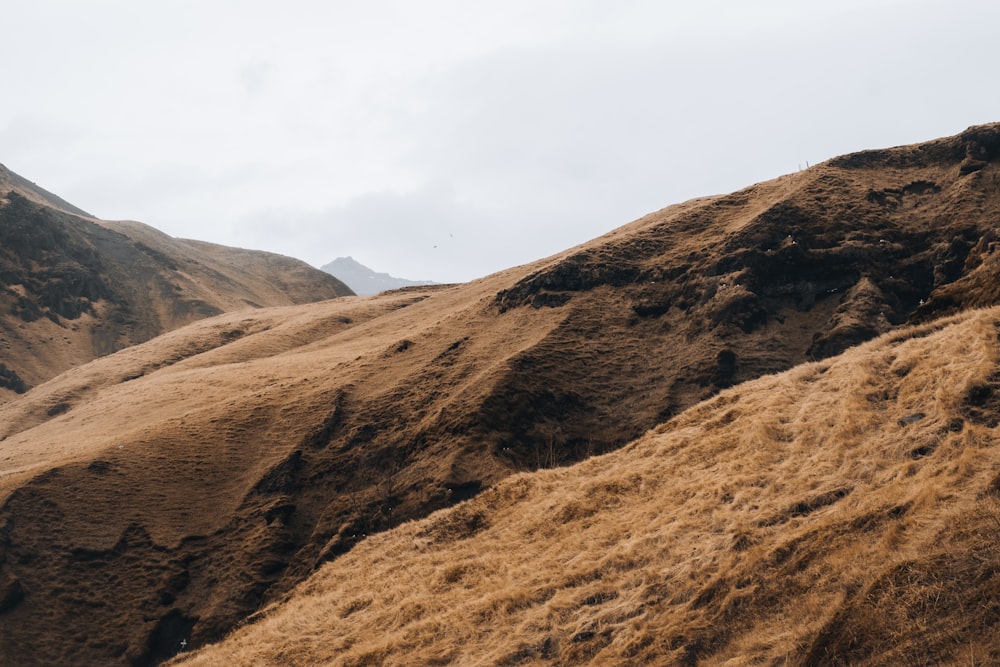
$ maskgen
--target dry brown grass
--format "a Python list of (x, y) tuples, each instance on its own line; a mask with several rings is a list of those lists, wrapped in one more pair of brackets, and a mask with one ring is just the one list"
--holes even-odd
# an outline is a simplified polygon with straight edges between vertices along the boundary
[(996, 437), (1000, 310), (993, 309), (886, 336), (837, 358), (748, 383), (693, 408), (620, 451), (567, 468), (518, 475), (468, 502), (372, 538), (314, 575), (290, 597), (226, 640), (180, 660), (183, 665), (646, 664), (995, 664), (1000, 658), (1000, 560), (1000, 452)]
[[(936, 142), (842, 158), (727, 195), (674, 205), (559, 255), (462, 285), (217, 316), (71, 370), (0, 407), (0, 664), (157, 664), (181, 648), (216, 643), (240, 623), (373, 535), (471, 497), (513, 474), (617, 449), (727, 387), (833, 355), (888, 330), (1000, 301), (995, 229), (1000, 215), (1000, 126), (987, 126)], [(870, 590), (880, 619), (906, 618), (883, 612), (900, 577), (927, 577), (924, 566), (851, 574), (871, 554), (907, 553), (950, 511), (955, 480), (981, 484), (996, 408), (991, 378), (955, 387), (943, 376), (979, 373), (973, 342), (939, 339), (941, 355), (896, 354), (911, 333), (830, 365), (814, 365), (728, 393), (641, 440), (627, 452), (571, 471), (521, 478), (399, 543), (383, 537), (332, 570), (358, 582), (338, 635), (317, 624), (314, 640), (347, 643), (329, 654), (356, 661), (364, 651), (389, 651), (392, 661), (622, 661), (663, 662), (756, 655), (762, 660), (864, 658), (852, 642)], [(359, 567), (381, 547), (390, 549), (373, 573), (392, 584), (399, 577), (390, 563), (431, 568), (391, 602)], [(969, 559), (948, 566), (973, 583), (983, 570)], [(156, 230), (125, 225), (150, 248)], [(990, 158), (971, 171), (963, 166), (969, 150)], [(417, 566), (415, 542), (440, 563)], [(27, 342), (64, 332), (23, 330)], [(460, 628), (451, 634), (428, 630), (433, 621)], [(188, 270), (195, 291), (208, 284)], [(507, 496), (523, 487), (523, 503)]]

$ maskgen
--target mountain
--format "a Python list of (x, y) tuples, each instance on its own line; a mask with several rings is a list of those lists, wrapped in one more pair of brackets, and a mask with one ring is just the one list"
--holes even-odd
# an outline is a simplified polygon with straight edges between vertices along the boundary
[(349, 257), (339, 257), (320, 268), (322, 270), (336, 277), (347, 285), (358, 295), (373, 295), (385, 291), (407, 287), (433, 285), (433, 281), (416, 281), (393, 277), (387, 273), (378, 273), (360, 263)]
[(98, 221), (4, 168), (0, 170), (0, 402), (11, 398), (73, 366), (151, 338), (195, 320), (235, 309), (301, 303), (351, 294), (346, 285), (300, 261), (276, 255), (172, 238), (142, 223)]
[[(996, 220), (1000, 219), (1000, 124), (924, 144), (852, 154), (733, 193), (671, 206), (559, 255), (462, 285), (421, 287), (364, 298), (223, 313), (72, 369), (0, 407), (0, 664), (149, 665), (220, 639), (252, 618), (294, 619), (280, 648), (260, 634), (261, 663), (392, 663), (411, 653), (442, 663), (600, 660), (651, 663), (787, 653), (814, 664), (843, 654), (853, 663), (887, 650), (861, 631), (869, 593), (893, 647), (926, 635), (927, 628), (903, 631), (905, 577), (930, 577), (933, 562), (956, 585), (938, 589), (966, 626), (945, 625), (959, 639), (976, 627), (988, 642), (997, 613), (987, 597), (995, 581), (977, 533), (991, 540), (991, 429), (998, 421), (989, 326), (997, 300)], [(878, 571), (890, 562), (874, 543), (925, 545), (936, 526), (974, 559), (914, 561), (914, 570)], [(336, 630), (320, 608), (307, 623), (293, 609), (332, 589), (328, 572), (354, 597), (337, 597)], [(449, 613), (462, 614), (461, 629), (436, 625), (439, 590), (451, 590)], [(523, 560), (478, 562), (467, 548), (505, 554), (526, 549)], [(793, 596), (822, 572), (825, 589), (814, 598)], [(477, 658), (461, 638), (507, 653)], [(218, 663), (246, 647), (233, 643), (204, 658)], [(413, 550), (428, 555), (443, 579), (431, 577)], [(793, 631), (800, 600), (811, 621)], [(984, 514), (957, 522), (980, 499)], [(415, 582), (412, 593), (400, 594), (396, 582)], [(487, 590), (478, 574), (486, 563), (491, 573)], [(913, 604), (933, 604), (913, 587)], [(556, 502), (564, 481), (570, 502)]]
[(86, 218), (95, 218), (90, 214), (78, 208), (54, 194), (41, 188), (32, 182), (7, 169), (4, 165), (0, 164), (0, 194), (13, 191), (30, 200), (45, 207), (52, 208), (65, 213)]
[(607, 665), (886, 665), (999, 664), (1000, 654), (1000, 454), (998, 384), (1000, 307), (893, 333), (828, 361), (807, 364), (730, 389), (642, 436), (623, 450), (570, 467), (508, 478), (471, 501), (372, 538), (322, 569), (284, 600), (216, 646), (176, 663), (192, 667), (219, 665), (473, 665), (584, 664)]

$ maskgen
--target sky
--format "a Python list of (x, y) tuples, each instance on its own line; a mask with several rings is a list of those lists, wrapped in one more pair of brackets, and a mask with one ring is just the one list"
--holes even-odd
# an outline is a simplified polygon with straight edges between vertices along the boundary
[(996, 86), (996, 26), (1000, 25), (1000, 4), (991, 0), (826, 0), (573, 0), (283, 0), (162, 0), (4, 0), (0, 44), (0, 164), (101, 218), (141, 220), (173, 236), (283, 253), (318, 266), (347, 255), (376, 270), (411, 279), (460, 282), (555, 254), (671, 204), (706, 195), (727, 193), (848, 152), (931, 140), (1000, 119), (1000, 86)]

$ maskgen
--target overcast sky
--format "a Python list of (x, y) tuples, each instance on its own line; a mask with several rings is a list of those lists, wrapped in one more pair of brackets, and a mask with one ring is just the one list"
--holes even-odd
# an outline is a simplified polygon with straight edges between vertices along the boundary
[(670, 204), (698, 196), (728, 192), (844, 153), (921, 141), (958, 133), (970, 125), (1000, 120), (997, 42), (1000, 4), (992, 0), (826, 0), (602, 0), (365, 0), (162, 0), (6, 0), (0, 13), (0, 163), (103, 219), (136, 219), (178, 236), (289, 254), (319, 266), (346, 254), (377, 270), (412, 279), (462, 281), (558, 252)]

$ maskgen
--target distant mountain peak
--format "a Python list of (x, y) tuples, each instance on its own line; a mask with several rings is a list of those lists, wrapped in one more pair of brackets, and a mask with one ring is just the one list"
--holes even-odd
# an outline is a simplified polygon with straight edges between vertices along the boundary
[(412, 280), (394, 277), (388, 273), (375, 271), (359, 262), (351, 256), (337, 258), (320, 269), (334, 276), (347, 285), (358, 295), (373, 295), (384, 291), (406, 287), (436, 284), (432, 281)]

